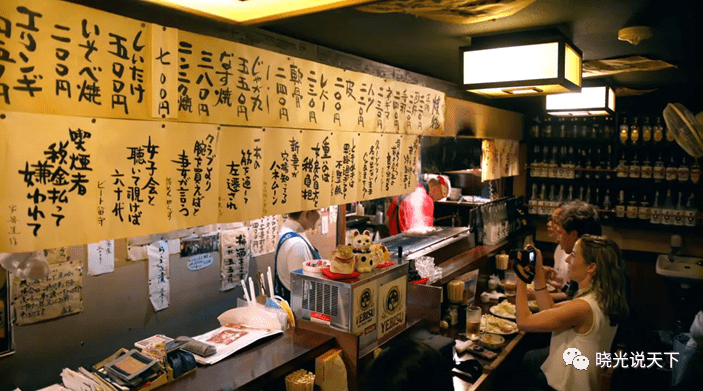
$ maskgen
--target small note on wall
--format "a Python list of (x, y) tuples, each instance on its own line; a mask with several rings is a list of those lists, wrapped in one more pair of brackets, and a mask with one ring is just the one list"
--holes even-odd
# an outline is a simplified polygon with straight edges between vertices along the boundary
[(95, 243), (88, 244), (88, 274), (96, 276), (102, 274), (112, 272), (114, 271), (115, 262), (114, 249), (114, 240), (106, 240)]
[(159, 311), (168, 308), (170, 300), (169, 256), (168, 249), (168, 245), (167, 241), (158, 241), (149, 245), (147, 249), (148, 254), (149, 270), (148, 279), (149, 277), (149, 291), (150, 299), (155, 311)]
[(47, 277), (36, 280), (25, 280), (13, 276), (12, 283), (13, 306), (15, 313), (15, 324), (24, 325), (77, 313), (82, 311), (82, 261), (67, 261), (51, 265), (51, 271)]

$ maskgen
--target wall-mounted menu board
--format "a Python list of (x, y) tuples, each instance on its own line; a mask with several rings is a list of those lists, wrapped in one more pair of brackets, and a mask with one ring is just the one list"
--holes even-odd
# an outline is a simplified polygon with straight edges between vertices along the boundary
[(407, 134), (443, 134), (445, 97), (441, 92), (420, 86), (398, 82), (300, 59), (229, 41), (142, 22), (70, 3), (51, 0), (5, 0), (0, 5), (0, 104), (1, 110), (110, 118), (153, 119), (246, 126), (296, 128), (341, 131)]
[(240, 221), (339, 204), (400, 194), (414, 189), (420, 136), (395, 134), (338, 132), (276, 128), (255, 128), (119, 119), (100, 119), (15, 112), (6, 112), (0, 118), (0, 220), (4, 223), (0, 235), (0, 252), (16, 252), (94, 243), (103, 240), (147, 235), (212, 224)]

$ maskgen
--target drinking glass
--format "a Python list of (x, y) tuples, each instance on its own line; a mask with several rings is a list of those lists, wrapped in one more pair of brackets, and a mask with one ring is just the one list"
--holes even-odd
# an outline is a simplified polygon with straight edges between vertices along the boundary
[(473, 340), (477, 340), (479, 337), (481, 318), (481, 308), (478, 306), (469, 306), (466, 310), (466, 338)]
[(506, 270), (505, 273), (505, 279), (504, 286), (506, 295), (510, 296), (514, 296), (516, 294), (517, 278), (515, 272), (510, 270)]

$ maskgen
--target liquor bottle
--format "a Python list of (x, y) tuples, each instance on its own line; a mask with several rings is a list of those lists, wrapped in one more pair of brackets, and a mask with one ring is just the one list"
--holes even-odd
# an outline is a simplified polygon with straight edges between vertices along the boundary
[(579, 195), (578, 199), (582, 201), (586, 202), (587, 199), (585, 197), (586, 187), (582, 185), (579, 189)]
[(536, 139), (540, 137), (540, 132), (539, 117), (535, 117), (531, 129), (531, 138)]
[(669, 163), (667, 165), (665, 171), (665, 177), (666, 181), (668, 181), (672, 182), (677, 180), (678, 174), (677, 176), (678, 167), (675, 160), (675, 154), (673, 149), (672, 148), (670, 155)]
[(596, 153), (593, 157), (593, 165), (595, 170), (593, 174), (593, 178), (596, 180), (600, 180), (602, 177), (603, 172), (601, 171), (603, 168), (604, 163), (602, 160), (601, 152), (601, 148), (597, 146)]
[(635, 151), (635, 152), (629, 166), (629, 177), (632, 178), (639, 178), (640, 176), (641, 168), (640, 164), (639, 155), (637, 151)]
[(542, 184), (541, 187), (540, 194), (538, 200), (538, 209), (537, 214), (542, 215), (547, 214), (547, 210), (546, 206), (547, 206), (546, 188), (547, 188), (546, 184)]
[(651, 216), (650, 217), (650, 223), (653, 224), (661, 224), (661, 208), (659, 196), (659, 192), (658, 189), (655, 193), (654, 200), (650, 209)]
[(638, 214), (639, 212), (639, 219), (644, 220), (650, 220), (651, 214), (651, 207), (647, 194), (648, 193), (645, 189), (642, 194), (642, 199), (640, 202), (639, 209)]
[(547, 117), (544, 123), (542, 130), (542, 137), (545, 138), (552, 138), (552, 125), (551, 118)]
[(625, 198), (625, 193), (623, 189), (620, 189), (618, 197), (617, 202), (615, 206), (615, 211), (617, 219), (618, 218), (624, 218), (625, 216), (626, 211)]
[(558, 205), (557, 202), (555, 195), (555, 186), (554, 184), (550, 184), (548, 196), (548, 203), (547, 205), (548, 207), (545, 214), (550, 215), (551, 215)]
[(684, 224), (685, 209), (683, 203), (683, 193), (679, 192), (678, 196), (678, 200), (676, 209), (674, 213), (674, 225), (679, 226), (683, 226)]
[(584, 201), (590, 204), (593, 204), (592, 193), (591, 185), (589, 184), (586, 189), (585, 194), (583, 201)]
[(664, 130), (667, 144), (669, 145), (673, 145), (675, 143), (675, 139), (673, 131), (669, 128), (668, 127), (664, 127)]
[(556, 177), (560, 179), (565, 179), (567, 174), (566, 173), (567, 168), (568, 164), (566, 163), (567, 157), (567, 149), (565, 145), (562, 145), (559, 149), (559, 154), (560, 158), (558, 162), (557, 172), (557, 176)]
[(563, 139), (567, 138), (567, 124), (564, 118), (559, 118), (558, 121), (558, 127), (559, 131), (558, 132), (559, 138), (563, 140)]
[(548, 177), (549, 171), (549, 160), (550, 162), (549, 147), (545, 144), (542, 149), (543, 150), (542, 157), (542, 162), (541, 167), (540, 176), (545, 178)]
[(588, 151), (586, 155), (584, 155), (585, 161), (583, 176), (584, 179), (589, 180), (593, 177), (594, 172), (591, 170), (593, 170), (592, 159), (593, 155), (592, 148), (588, 146)]
[(537, 207), (538, 203), (537, 194), (537, 185), (538, 184), (534, 183), (532, 185), (532, 189), (531, 196), (528, 202), (528, 213), (532, 215), (538, 214), (537, 213)]
[(613, 217), (611, 209), (612, 207), (612, 202), (610, 192), (610, 188), (606, 188), (605, 194), (603, 200), (602, 206), (604, 210), (602, 214), (602, 219), (603, 217), (604, 222), (609, 222), (611, 221)]
[(573, 146), (569, 146), (566, 156), (567, 156), (566, 163), (566, 176), (564, 176), (568, 179), (573, 179), (575, 178), (574, 167), (575, 167), (574, 162), (574, 150)]
[(573, 118), (572, 117), (570, 127), (571, 125), (571, 137), (574, 138), (578, 138), (579, 136), (579, 127), (578, 120), (575, 118)]
[(640, 139), (640, 135), (641, 131), (638, 122), (638, 117), (634, 117), (632, 125), (630, 127), (630, 132), (629, 136), (631, 143), (631, 145), (635, 146), (639, 145)]
[(661, 122), (661, 117), (657, 117), (656, 122), (653, 128), (653, 136), (654, 144), (660, 146), (658, 145), (663, 145), (664, 133), (664, 129)]
[(689, 196), (686, 204), (685, 217), (685, 226), (690, 227), (695, 227), (698, 219), (696, 219), (698, 211), (695, 205), (693, 191)]
[(581, 128), (580, 137), (584, 139), (589, 137), (590, 131), (590, 127), (588, 121), (585, 119), (584, 119), (581, 124), (580, 130)]
[(688, 167), (686, 158), (687, 154), (685, 153), (684, 152), (681, 162), (677, 171), (677, 173), (678, 181), (683, 183), (688, 181), (690, 176), (690, 172), (689, 167)]
[(607, 151), (607, 155), (601, 157), (603, 162), (602, 166), (605, 171), (603, 177), (605, 180), (609, 181), (612, 179), (613, 173), (611, 172), (612, 166), (611, 168), (610, 158), (612, 155), (612, 146), (608, 145)]
[(589, 203), (593, 205), (593, 206), (597, 208), (600, 204), (601, 196), (601, 190), (599, 186), (595, 186), (595, 191), (591, 192), (593, 193), (593, 198)]
[(610, 117), (606, 117), (603, 126), (602, 131), (603, 129), (603, 134), (602, 138), (606, 140), (610, 140), (612, 138), (613, 134), (612, 124), (612, 120)]
[(617, 177), (620, 178), (624, 178), (628, 177), (628, 171), (629, 167), (626, 159), (625, 150), (623, 149), (621, 153), (621, 155), (617, 168)]
[(558, 146), (554, 145), (551, 150), (551, 156), (549, 162), (549, 170), (548, 177), (551, 178), (557, 178), (558, 172), (558, 163), (559, 159), (558, 152)]
[(653, 170), (652, 164), (650, 160), (650, 154), (646, 151), (645, 150), (643, 160), (641, 164), (640, 177), (644, 179), (650, 179), (652, 178)]
[(691, 166), (690, 173), (690, 178), (691, 182), (695, 184), (699, 183), (700, 178), (701, 174), (701, 167), (699, 163), (698, 159), (695, 159), (693, 165)]
[(639, 211), (637, 198), (636, 193), (633, 189), (630, 193), (629, 197), (627, 202), (626, 211), (627, 218), (632, 219), (638, 218), (638, 213)]
[(628, 145), (629, 133), (629, 128), (627, 124), (627, 117), (623, 117), (623, 119), (619, 129), (619, 136), (622, 147)]
[(559, 188), (559, 189), (558, 193), (556, 197), (556, 201), (555, 208), (557, 207), (566, 201), (564, 197), (564, 184), (561, 184)]
[(532, 156), (532, 161), (530, 165), (531, 169), (530, 172), (530, 176), (533, 177), (540, 177), (541, 173), (540, 149), (537, 144), (535, 144)]
[(665, 179), (665, 170), (666, 170), (662, 157), (662, 152), (660, 151), (657, 159), (655, 162), (653, 169), (653, 177), (655, 181), (656, 182), (660, 182)]
[(569, 185), (568, 192), (568, 199), (567, 197), (566, 201), (570, 201), (573, 200), (573, 185)]
[(583, 149), (581, 148), (577, 148), (576, 151), (574, 158), (574, 179), (579, 179), (583, 177), (583, 173), (582, 156), (581, 156)]
[(662, 206), (662, 213), (661, 211), (662, 219), (662, 225), (673, 225), (673, 219), (675, 212), (675, 207), (672, 198), (671, 189), (667, 189), (667, 194), (664, 202)]
[(645, 117), (643, 126), (642, 127), (642, 140), (644, 145), (648, 145), (651, 143), (652, 137), (652, 126), (650, 125), (650, 121), (649, 117)]

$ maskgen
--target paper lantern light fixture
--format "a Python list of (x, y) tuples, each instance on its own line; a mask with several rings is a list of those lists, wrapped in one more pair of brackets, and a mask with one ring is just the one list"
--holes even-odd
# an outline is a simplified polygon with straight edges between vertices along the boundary
[(598, 86), (596, 87), (583, 87), (580, 93), (569, 93), (550, 95), (546, 96), (546, 109), (548, 114), (556, 116), (601, 116), (614, 115), (615, 109), (615, 95), (612, 88), (604, 86)]

